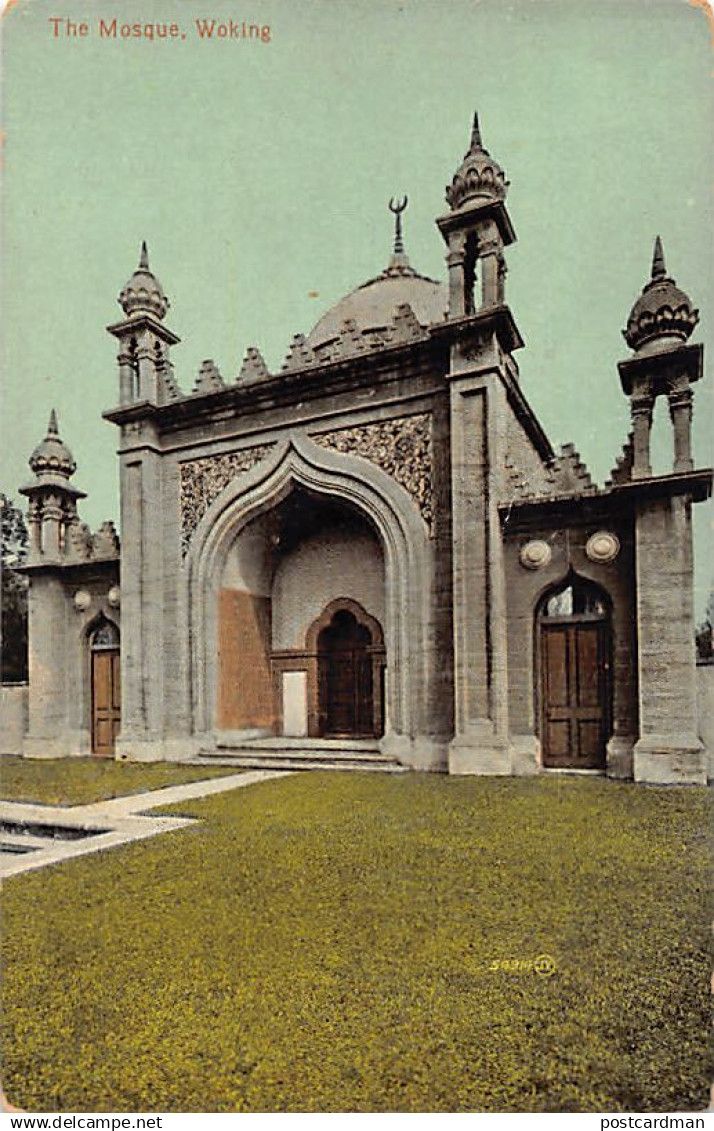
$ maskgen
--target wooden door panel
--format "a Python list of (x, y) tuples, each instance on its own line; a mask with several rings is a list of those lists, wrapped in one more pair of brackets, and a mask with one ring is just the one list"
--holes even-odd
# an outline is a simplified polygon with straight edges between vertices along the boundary
[(570, 725), (569, 721), (555, 721), (549, 720), (547, 727), (547, 745), (549, 758), (555, 764), (561, 765), (569, 757), (571, 748)]
[(112, 687), (111, 654), (106, 652), (94, 654), (94, 697), (95, 711), (106, 711), (111, 710), (112, 702)]
[(327, 709), (326, 730), (328, 734), (345, 735), (353, 733), (355, 721), (354, 703), (355, 697), (354, 685), (355, 679), (353, 656), (350, 652), (343, 653), (333, 652), (327, 661)]
[(601, 709), (600, 668), (600, 633), (592, 626), (575, 626), (575, 637), (577, 661), (577, 676), (576, 680), (577, 696), (577, 702), (579, 706)]
[(606, 636), (607, 626), (602, 622), (579, 623), (541, 624), (541, 732), (544, 765), (559, 768), (604, 768), (608, 717), (607, 703)]
[(601, 761), (602, 739), (602, 724), (601, 719), (594, 721), (578, 721), (578, 749), (579, 759), (583, 766), (595, 768), (599, 766)]
[(104, 650), (91, 652), (92, 712), (92, 752), (98, 756), (113, 757), (116, 739), (120, 727), (120, 658), (118, 650)]
[(369, 735), (374, 733), (373, 678), (372, 660), (370, 655), (362, 653), (355, 655), (355, 669), (356, 673), (355, 690), (355, 729), (357, 734)]
[(112, 709), (117, 714), (116, 723), (118, 730), (119, 714), (121, 707), (120, 659), (119, 652), (114, 652), (112, 656)]
[(547, 700), (552, 709), (559, 706), (568, 708), (569, 702), (568, 671), (568, 635), (556, 631), (548, 630), (545, 637), (547, 654), (546, 670), (547, 674)]

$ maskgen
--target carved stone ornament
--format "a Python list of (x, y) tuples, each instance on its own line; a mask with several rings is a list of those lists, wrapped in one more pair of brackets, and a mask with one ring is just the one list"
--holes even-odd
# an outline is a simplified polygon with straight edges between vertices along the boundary
[(430, 530), (432, 529), (433, 505), (431, 414), (423, 413), (400, 418), (354, 426), (311, 436), (314, 441), (324, 447), (343, 453), (362, 457), (377, 465), (404, 488), (415, 502)]
[(92, 600), (90, 593), (84, 590), (77, 590), (73, 597), (73, 604), (76, 611), (82, 613), (86, 611), (90, 607)]
[(609, 532), (599, 531), (589, 538), (586, 545), (586, 555), (592, 561), (598, 563), (608, 563), (616, 559), (620, 549), (620, 542), (616, 535)]
[(121, 594), (119, 586), (112, 586), (107, 593), (107, 602), (110, 607), (114, 609), (119, 607), (121, 600)]
[(551, 561), (552, 557), (552, 551), (550, 545), (546, 542), (542, 540), (532, 540), (525, 544), (520, 551), (520, 561), (523, 566), (528, 569), (533, 570), (546, 567)]
[(274, 445), (264, 444), (234, 452), (191, 460), (181, 464), (181, 477), (180, 492), (182, 557), (187, 553), (192, 535), (201, 519), (213, 501), (232, 480), (248, 471), (265, 457)]

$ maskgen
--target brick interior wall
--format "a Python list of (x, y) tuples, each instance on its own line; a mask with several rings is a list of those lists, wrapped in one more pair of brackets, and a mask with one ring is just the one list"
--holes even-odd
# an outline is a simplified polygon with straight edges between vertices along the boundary
[(218, 623), (219, 674), (218, 726), (224, 730), (239, 730), (253, 728), (275, 729), (277, 717), (271, 673), (270, 639), (271, 635), (271, 603), (270, 598), (225, 588), (220, 591)]

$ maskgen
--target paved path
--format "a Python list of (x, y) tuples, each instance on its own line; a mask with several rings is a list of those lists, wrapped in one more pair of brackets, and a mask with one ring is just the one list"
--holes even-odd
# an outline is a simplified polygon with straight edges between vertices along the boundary
[[(0, 801), (0, 822), (28, 826), (51, 826), (67, 831), (71, 837), (73, 830), (91, 830), (90, 834), (80, 839), (65, 839), (41, 836), (39, 829), (32, 828), (25, 832), (0, 832), (0, 876), (8, 877), (27, 872), (187, 826), (194, 823), (194, 819), (166, 816), (146, 816), (147, 810), (248, 786), (266, 780), (287, 776), (287, 771), (258, 770), (167, 787), (150, 792), (126, 796), (68, 808), (19, 802)], [(15, 853), (1, 851), (4, 845), (26, 846), (31, 851)]]

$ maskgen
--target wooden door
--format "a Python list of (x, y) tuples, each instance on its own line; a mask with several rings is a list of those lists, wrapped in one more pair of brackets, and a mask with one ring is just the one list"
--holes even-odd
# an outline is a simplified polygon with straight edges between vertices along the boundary
[(591, 769), (604, 769), (606, 762), (606, 744), (609, 732), (608, 685), (608, 636), (606, 622), (576, 622), (541, 625), (541, 735), (543, 764), (549, 767)]
[(321, 709), (321, 732), (324, 737), (350, 737), (371, 736), (375, 735), (373, 662), (370, 650), (371, 636), (367, 627), (358, 624), (350, 612), (339, 611), (329, 626), (320, 635), (318, 656)]
[(120, 728), (120, 654), (117, 648), (91, 651), (92, 679), (92, 751), (96, 756), (114, 757), (116, 737)]

